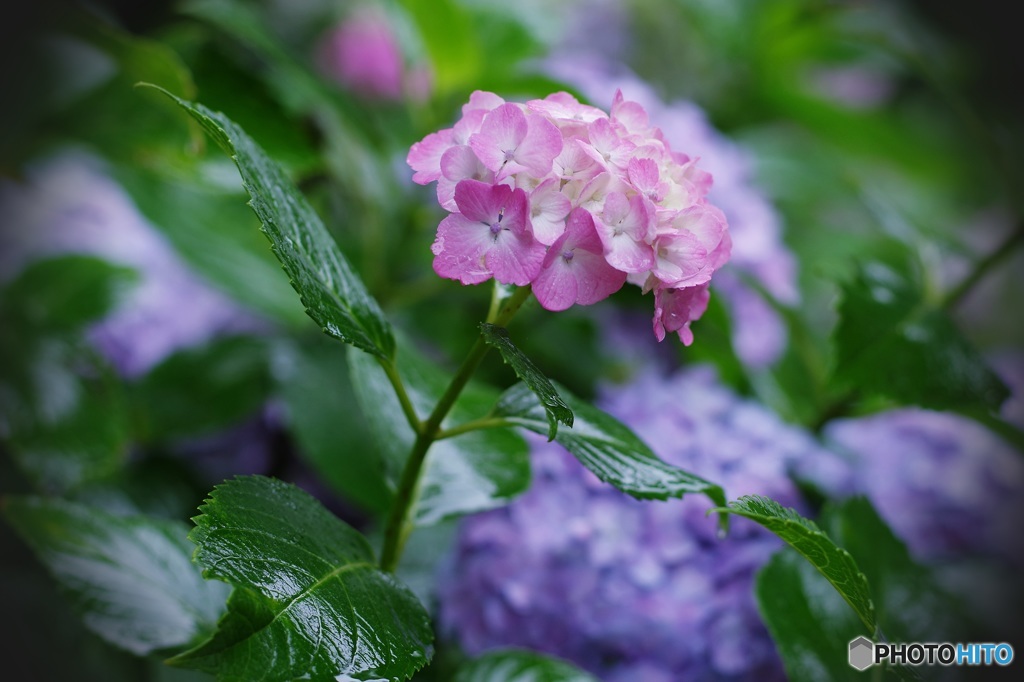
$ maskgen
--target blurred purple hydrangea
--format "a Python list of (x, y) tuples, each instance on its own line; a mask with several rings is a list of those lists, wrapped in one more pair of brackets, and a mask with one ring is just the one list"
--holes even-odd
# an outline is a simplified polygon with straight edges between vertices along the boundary
[[(914, 408), (904, 408), (866, 417), (838, 420), (828, 425), (824, 436), (836, 451), (848, 457), (849, 473), (842, 486), (830, 486), (832, 494), (864, 494), (918, 559), (928, 561), (990, 557), (1024, 568), (1024, 538), (1018, 525), (1024, 516), (1024, 456), (1005, 441), (976, 422), (960, 415)], [(1005, 381), (1012, 387), (1014, 395), (1003, 407), (1003, 417), (1019, 426), (1024, 426), (1019, 401), (1024, 392), (1024, 356), (1016, 352), (998, 358), (995, 364)]]
[(617, 88), (627, 98), (639, 103), (647, 110), (651, 122), (661, 128), (666, 140), (675, 148), (684, 148), (715, 178), (707, 198), (726, 214), (733, 241), (732, 258), (716, 278), (713, 291), (725, 296), (732, 311), (733, 343), (737, 354), (744, 363), (755, 368), (767, 366), (779, 358), (787, 344), (787, 332), (783, 321), (764, 299), (742, 280), (744, 276), (752, 278), (780, 303), (791, 305), (799, 302), (796, 259), (783, 242), (781, 219), (774, 206), (756, 185), (752, 155), (712, 127), (702, 109), (691, 101), (679, 100), (666, 104), (650, 86), (621, 66), (614, 66), (599, 58), (572, 53), (560, 55), (548, 61), (547, 66), (554, 75), (577, 87), (592, 101), (599, 104), (609, 102)]
[[(704, 515), (711, 504), (699, 495), (666, 502), (639, 502), (598, 481), (560, 446), (533, 439), (534, 481), (529, 491), (510, 506), (464, 519), (453, 553), (439, 580), (439, 615), (442, 631), (471, 654), (502, 646), (522, 646), (568, 658), (610, 681), (784, 679), (781, 663), (755, 607), (752, 578), (781, 542), (752, 522), (735, 518), (728, 538), (717, 538), (715, 519)], [(725, 485), (731, 497), (751, 493), (765, 494), (788, 506), (803, 506), (787, 472), (798, 462), (829, 456), (803, 431), (786, 425), (764, 407), (736, 396), (717, 382), (711, 369), (684, 370), (667, 379), (652, 371), (643, 372), (629, 385), (605, 392), (602, 406), (641, 435), (663, 459)]]
[(24, 182), (0, 179), (0, 209), (4, 214), (5, 228), (0, 234), (0, 281), (10, 281), (26, 264), (39, 259), (74, 253), (95, 256), (136, 270), (140, 280), (119, 307), (89, 331), (90, 339), (124, 376), (141, 375), (176, 349), (204, 342), (218, 334), (262, 329), (267, 324), (200, 280), (179, 257), (164, 237), (141, 215), (126, 192), (103, 171), (100, 161), (83, 153), (67, 152), (28, 167)]

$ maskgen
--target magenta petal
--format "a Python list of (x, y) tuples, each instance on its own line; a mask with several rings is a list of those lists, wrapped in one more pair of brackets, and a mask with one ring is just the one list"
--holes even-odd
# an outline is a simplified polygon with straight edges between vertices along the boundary
[(511, 188), (506, 185), (494, 185), (470, 179), (460, 181), (456, 186), (454, 197), (460, 213), (470, 220), (479, 221), (489, 224), (496, 221), (501, 210), (512, 192)]
[(470, 220), (459, 214), (452, 214), (443, 220), (439, 226), (436, 238), (431, 249), (435, 256), (433, 266), (436, 273), (442, 277), (459, 280), (463, 284), (477, 284), (491, 278), (492, 274), (485, 262), (485, 256), (494, 243), (493, 237), (488, 227), (478, 222)]

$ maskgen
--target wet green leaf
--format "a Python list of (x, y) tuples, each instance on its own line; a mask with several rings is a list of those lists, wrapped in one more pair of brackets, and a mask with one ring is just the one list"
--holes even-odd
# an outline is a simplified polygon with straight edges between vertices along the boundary
[[(666, 499), (681, 496), (686, 493), (704, 493), (716, 504), (721, 505), (725, 495), (720, 487), (663, 461), (627, 427), (606, 413), (572, 396), (563, 387), (559, 391), (575, 415), (573, 427), (559, 429), (555, 439), (600, 479), (639, 499)], [(548, 433), (548, 425), (544, 408), (526, 385), (518, 383), (503, 394), (495, 409), (495, 414), (506, 418), (509, 422), (543, 435)]]
[(141, 655), (183, 645), (212, 630), (228, 594), (223, 585), (204, 581), (190, 559), (193, 548), (187, 539), (188, 527), (183, 523), (138, 516), (120, 517), (97, 507), (38, 497), (13, 497), (5, 500), (4, 515), (65, 590), (88, 628), (112, 644)]
[(852, 281), (843, 285), (839, 311), (840, 319), (834, 333), (836, 353), (835, 381), (869, 392), (879, 393), (893, 399), (933, 409), (976, 409), (995, 410), (1008, 394), (1008, 390), (983, 361), (980, 355), (959, 332), (947, 314), (927, 299), (921, 283), (920, 266), (905, 247), (898, 247), (893, 254), (861, 265)]
[(235, 160), (251, 198), (250, 204), (263, 224), (262, 228), (312, 319), (329, 335), (381, 358), (390, 358), (394, 350), (394, 340), (390, 325), (327, 231), (317, 214), (276, 163), (272, 161), (244, 131), (222, 114), (211, 111), (202, 105), (187, 102), (167, 93), (200, 124), (225, 152)]
[(324, 509), (314, 498), (292, 485), (268, 477), (239, 477), (216, 487), (202, 508), (190, 537), (198, 546), (195, 557), (207, 576), (234, 585), (227, 611), (211, 639), (169, 660), (172, 664), (213, 672), (222, 680), (289, 680), (300, 678), (326, 682), (340, 675), (405, 680), (431, 659), (433, 634), (426, 611), (410, 591), (378, 568), (367, 539)]
[(595, 678), (563, 660), (530, 651), (515, 649), (502, 649), (489, 652), (461, 666), (455, 678), (455, 682), (490, 682), (500, 680), (504, 682), (597, 682)]
[(714, 510), (738, 515), (757, 522), (784, 540), (826, 578), (858, 616), (869, 634), (874, 634), (877, 626), (877, 617), (868, 581), (849, 552), (838, 546), (812, 521), (805, 518), (792, 509), (783, 507), (773, 500), (758, 495), (748, 495), (731, 502), (728, 507)]
[(481, 326), (481, 333), (488, 344), (498, 349), (506, 362), (512, 367), (519, 379), (534, 392), (546, 411), (549, 424), (548, 441), (555, 439), (559, 421), (569, 427), (573, 426), (573, 414), (547, 377), (538, 369), (534, 363), (513, 344), (506, 329), (484, 322)]
[[(428, 452), (415, 511), (415, 523), (419, 526), (432, 524), (449, 517), (501, 506), (527, 489), (530, 479), (529, 455), (525, 441), (510, 428), (474, 431), (435, 442)], [(376, 439), (378, 457), (382, 458), (393, 486), (397, 480), (414, 440), (414, 434), (403, 414), (399, 403), (382, 367), (372, 357), (351, 353), (349, 357), (353, 383), (366, 420)], [(422, 357), (409, 344), (402, 344), (397, 355), (397, 369), (402, 378), (411, 402), (422, 419), (429, 414), (447, 386), (450, 376), (432, 362)], [(494, 391), (471, 382), (462, 393), (441, 427), (445, 428), (485, 416), (497, 397)]]

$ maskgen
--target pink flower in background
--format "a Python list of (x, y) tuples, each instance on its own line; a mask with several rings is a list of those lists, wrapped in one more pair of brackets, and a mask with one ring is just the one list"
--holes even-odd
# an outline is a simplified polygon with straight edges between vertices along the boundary
[(462, 110), (462, 116), (451, 128), (430, 134), (412, 146), (407, 158), (417, 184), (437, 183), (438, 203), (451, 214), (441, 222), (433, 247), (435, 272), (468, 285), (494, 278), (503, 283), (531, 285), (540, 304), (551, 311), (595, 303), (613, 294), (628, 281), (655, 295), (654, 330), (659, 339), (674, 331), (687, 346), (693, 338), (689, 325), (706, 310), (711, 275), (727, 261), (732, 247), (724, 214), (705, 199), (712, 177), (697, 166), (697, 159), (672, 149), (659, 128), (652, 126), (645, 108), (616, 93), (610, 115), (563, 92), (525, 103), (508, 102), (492, 93), (476, 91)]
[(429, 93), (430, 81), (429, 72), (423, 68), (407, 69), (404, 55), (387, 16), (376, 8), (365, 7), (354, 11), (341, 23), (327, 34), (320, 45), (319, 59), (325, 72), (340, 84), (366, 97), (387, 100), (399, 100), (406, 96), (421, 100)]

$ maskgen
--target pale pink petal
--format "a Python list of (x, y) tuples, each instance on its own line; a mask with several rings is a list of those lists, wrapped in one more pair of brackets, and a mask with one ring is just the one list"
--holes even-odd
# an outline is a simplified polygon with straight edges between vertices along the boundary
[(456, 186), (461, 180), (470, 179), (481, 181), (488, 184), (493, 184), (494, 174), (482, 165), (468, 145), (457, 145), (448, 149), (441, 158), (442, 176), (438, 179), (437, 190), (438, 200), (442, 207), (449, 211), (458, 211), (454, 196)]
[(526, 137), (515, 151), (514, 160), (523, 166), (536, 177), (543, 177), (551, 171), (553, 159), (562, 151), (562, 136), (557, 127), (547, 119), (532, 113), (528, 118), (528, 129)]
[(659, 236), (655, 244), (655, 264), (652, 269), (654, 275), (666, 285), (697, 284), (710, 279), (710, 273), (705, 270), (707, 262), (707, 251), (693, 235), (682, 233)]
[(412, 179), (418, 184), (424, 185), (441, 177), (441, 158), (445, 151), (453, 145), (453, 129), (446, 129), (438, 132), (429, 134), (420, 141), (413, 144), (407, 156), (407, 163), (415, 172)]
[(505, 100), (494, 93), (486, 91), (476, 90), (470, 96), (468, 103), (462, 106), (462, 113), (465, 115), (471, 111), (480, 110), (487, 112), (492, 110), (504, 104)]
[(649, 121), (647, 111), (638, 103), (624, 100), (621, 91), (617, 89), (611, 109), (611, 118), (623, 125), (630, 134), (643, 134), (649, 129)]
[(552, 169), (554, 173), (558, 178), (568, 181), (582, 180), (586, 182), (592, 179), (604, 169), (590, 154), (584, 150), (578, 139), (570, 139), (565, 141), (562, 149), (558, 156), (554, 159)]
[(559, 191), (559, 181), (553, 177), (544, 181), (534, 189), (529, 198), (531, 221), (535, 237), (543, 244), (550, 246), (565, 230), (565, 220), (571, 209), (571, 201)]
[(709, 252), (717, 247), (726, 231), (726, 220), (724, 215), (718, 208), (708, 204), (698, 204), (679, 213), (671, 222), (675, 231), (685, 231), (693, 235)]
[(483, 164), (489, 169), (497, 173), (509, 161), (514, 157), (517, 149), (526, 137), (529, 127), (526, 116), (515, 103), (506, 103), (487, 113), (479, 131), (469, 138), (469, 143)]
[(431, 250), (434, 255), (433, 268), (439, 276), (460, 281), (464, 285), (480, 283), (491, 278), (492, 273), (485, 262), (485, 255), (493, 245), (493, 235), (487, 226), (479, 222), (470, 220), (458, 213), (447, 216), (441, 223)]

